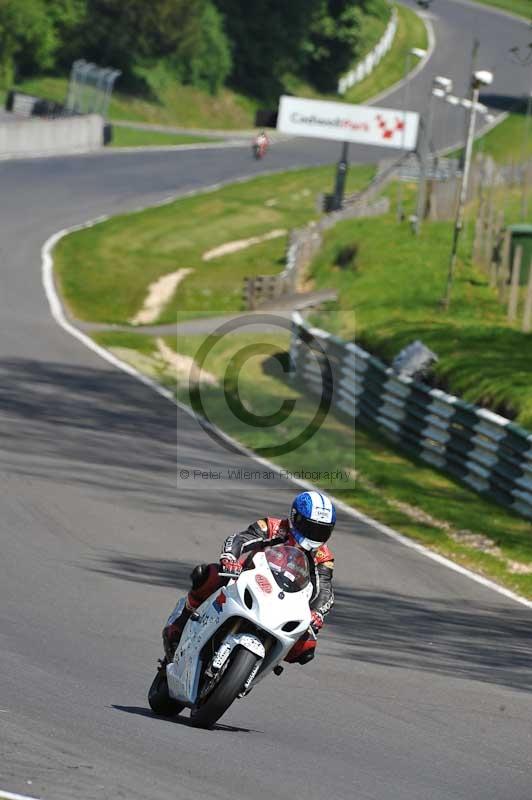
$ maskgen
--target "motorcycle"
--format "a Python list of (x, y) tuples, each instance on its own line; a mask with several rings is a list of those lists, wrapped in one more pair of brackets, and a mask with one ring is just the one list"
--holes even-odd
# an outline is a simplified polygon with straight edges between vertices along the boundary
[(242, 573), (212, 594), (188, 620), (171, 663), (161, 666), (149, 690), (148, 701), (154, 713), (166, 716), (175, 716), (188, 706), (192, 725), (210, 729), (237, 698), (243, 698), (269, 673), (280, 675), (284, 669), (280, 663), (311, 623), (310, 602), (313, 590), (307, 558), (300, 549), (284, 544), (272, 546), (248, 556)]
[(254, 157), (258, 160), (262, 159), (265, 155), (268, 147), (268, 139), (264, 136), (259, 136), (253, 143), (253, 153)]

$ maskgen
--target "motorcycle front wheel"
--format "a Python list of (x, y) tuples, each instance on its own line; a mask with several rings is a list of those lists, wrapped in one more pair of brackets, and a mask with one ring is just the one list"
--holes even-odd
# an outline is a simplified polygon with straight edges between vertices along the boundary
[(158, 671), (152, 683), (148, 692), (148, 702), (153, 712), (158, 715), (165, 716), (176, 716), (183, 710), (184, 705), (170, 697), (165, 669), (161, 667)]
[(191, 711), (191, 723), (197, 727), (210, 728), (216, 723), (243, 690), (245, 683), (259, 659), (257, 655), (242, 647), (236, 647), (232, 654), (228, 665), (219, 682), (202, 703)]

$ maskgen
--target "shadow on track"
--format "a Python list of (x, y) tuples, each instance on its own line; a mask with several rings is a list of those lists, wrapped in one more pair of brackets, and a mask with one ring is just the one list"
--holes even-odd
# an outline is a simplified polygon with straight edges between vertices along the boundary
[(336, 592), (336, 603), (326, 627), (337, 643), (343, 645), (338, 657), (401, 668), (426, 671), (438, 674), (501, 685), (532, 692), (532, 638), (530, 634), (531, 617), (528, 609), (516, 607), (512, 609), (490, 604), (468, 603), (462, 599), (456, 601), (444, 599), (409, 596), (390, 592), (360, 591), (339, 587)]
[[(530, 634), (531, 612), (525, 608), (467, 602), (464, 598), (459, 600), (413, 596), (390, 592), (358, 590), (336, 584), (336, 603), (325, 625), (326, 635), (341, 647), (336, 652), (337, 657), (400, 668), (416, 670), (506, 686), (532, 692), (532, 638)], [(111, 553), (98, 570), (116, 578), (187, 590), (192, 564), (182, 561), (119, 556)]]
[(101, 566), (89, 567), (89, 571), (95, 572), (128, 581), (173, 588), (187, 592), (190, 587), (190, 574), (196, 563), (171, 560), (144, 558), (114, 554), (99, 558), (98, 562)]
[[(143, 716), (171, 724), (181, 725), (197, 731), (200, 730), (204, 733), (207, 732), (206, 729), (201, 729), (191, 724), (190, 717), (184, 717), (180, 716), (172, 717), (157, 716), (147, 708), (134, 706), (123, 706), (112, 704), (112, 708), (121, 712)], [(217, 722), (208, 732), (218, 731), (225, 732), (262, 733), (258, 730), (218, 723)]]
[[(79, 484), (121, 496), (132, 506), (197, 513), (199, 505), (197, 498), (201, 492), (201, 506), (207, 516), (215, 506), (217, 515), (230, 514), (231, 509), (213, 501), (212, 485), (208, 481), (196, 482), (193, 493), (187, 486), (186, 491), (176, 492), (177, 462), (189, 470), (208, 471), (214, 464), (228, 468), (245, 466), (250, 461), (240, 454), (232, 454), (211, 440), (204, 447), (205, 435), (196, 421), (140, 382), (117, 370), (19, 359), (0, 360), (0, 471), (67, 484)], [(239, 496), (240, 507), (250, 521), (256, 518), (255, 495)], [(270, 491), (272, 480), (264, 482), (263, 488)]]

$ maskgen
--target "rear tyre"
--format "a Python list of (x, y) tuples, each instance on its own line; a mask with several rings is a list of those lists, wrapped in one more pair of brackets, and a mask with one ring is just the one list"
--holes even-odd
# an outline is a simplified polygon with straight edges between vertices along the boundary
[(158, 671), (152, 683), (148, 692), (148, 702), (153, 712), (158, 715), (165, 716), (175, 716), (181, 712), (185, 706), (177, 701), (170, 697), (168, 687), (166, 672), (163, 666)]
[(245, 683), (259, 659), (257, 655), (240, 646), (235, 648), (231, 657), (230, 662), (219, 683), (200, 706), (193, 709), (191, 713), (191, 721), (194, 726), (206, 728), (212, 727), (234, 701), (243, 689)]

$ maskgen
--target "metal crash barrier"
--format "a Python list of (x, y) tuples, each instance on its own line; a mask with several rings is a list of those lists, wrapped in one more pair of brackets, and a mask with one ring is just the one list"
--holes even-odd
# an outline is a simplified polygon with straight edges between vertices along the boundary
[(458, 479), (476, 491), (532, 520), (532, 433), (496, 413), (467, 403), (454, 396), (407, 377), (401, 377), (379, 360), (353, 343), (347, 343), (322, 330), (307, 325), (299, 314), (295, 313), (292, 319), (291, 359), (294, 377), (314, 394), (322, 394), (321, 366), (328, 360), (333, 382), (332, 388), (326, 388), (332, 397), (332, 407), (348, 418), (376, 428), (388, 438), (413, 455)]

